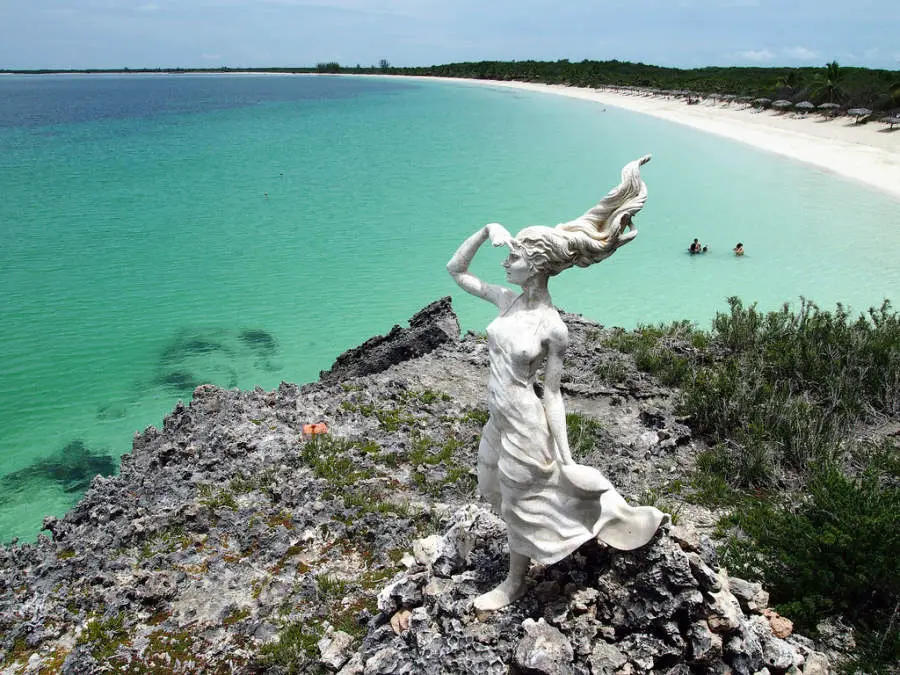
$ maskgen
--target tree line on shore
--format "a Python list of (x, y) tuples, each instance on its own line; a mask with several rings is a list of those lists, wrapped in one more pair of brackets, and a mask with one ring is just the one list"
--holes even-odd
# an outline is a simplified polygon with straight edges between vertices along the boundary
[(336, 62), (321, 62), (312, 67), (220, 68), (93, 69), (76, 71), (46, 70), (0, 70), (0, 73), (20, 73), (43, 74), (65, 72), (104, 73), (151, 73), (155, 72), (184, 73), (252, 72), (271, 73), (381, 74), (468, 78), (504, 81), (519, 81), (587, 87), (637, 87), (650, 90), (688, 92), (698, 95), (733, 95), (750, 99), (763, 97), (788, 100), (836, 103), (846, 108), (862, 106), (877, 111), (889, 111), (900, 108), (900, 71), (841, 66), (835, 61), (820, 67), (730, 67), (714, 66), (690, 69), (666, 67), (616, 60), (571, 62), (565, 59), (554, 61), (478, 61), (416, 67), (394, 67), (383, 58), (377, 65), (343, 66)]

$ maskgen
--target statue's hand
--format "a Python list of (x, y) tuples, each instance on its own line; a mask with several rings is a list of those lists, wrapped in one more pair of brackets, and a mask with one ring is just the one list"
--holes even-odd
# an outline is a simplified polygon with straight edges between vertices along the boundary
[(497, 247), (507, 245), (513, 238), (505, 227), (498, 223), (490, 223), (485, 226), (489, 238), (493, 246)]

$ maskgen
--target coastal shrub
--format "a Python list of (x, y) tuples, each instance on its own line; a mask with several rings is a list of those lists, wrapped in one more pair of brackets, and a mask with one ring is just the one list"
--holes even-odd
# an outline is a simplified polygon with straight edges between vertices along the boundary
[(632, 333), (617, 331), (606, 338), (607, 344), (634, 356), (637, 367), (682, 388), (678, 411), (689, 417), (692, 428), (717, 443), (713, 456), (701, 469), (716, 471), (734, 487), (770, 487), (780, 482), (787, 472), (801, 476), (818, 462), (836, 462), (847, 452), (853, 426), (881, 414), (893, 415), (900, 412), (900, 319), (887, 301), (854, 319), (841, 304), (832, 312), (820, 310), (815, 304), (803, 299), (795, 312), (785, 305), (778, 311), (764, 313), (734, 297), (728, 299), (729, 311), (717, 313), (709, 333), (697, 330), (687, 322), (641, 327)]
[[(669, 326), (643, 327), (633, 334), (615, 333), (608, 343), (634, 356), (637, 367), (680, 385), (679, 412), (687, 416), (694, 431), (712, 440), (712, 447), (698, 456), (688, 500), (712, 506), (731, 506), (732, 513), (720, 523), (719, 535), (728, 537), (722, 551), (725, 564), (739, 576), (765, 581), (779, 610), (812, 633), (818, 620), (830, 615), (842, 615), (853, 623), (860, 648), (854, 666), (865, 672), (882, 672), (900, 659), (899, 529), (895, 522), (900, 503), (900, 452), (895, 443), (861, 444), (855, 439), (859, 425), (900, 414), (900, 319), (887, 302), (855, 318), (841, 304), (830, 313), (803, 299), (795, 311), (786, 306), (767, 314), (730, 297), (728, 311), (717, 314), (707, 335), (680, 322)], [(779, 496), (778, 487), (791, 489)]]
[(727, 519), (739, 534), (732, 535), (723, 551), (723, 562), (737, 575), (764, 580), (778, 611), (792, 618), (802, 629), (812, 631), (823, 617), (839, 614), (853, 622), (866, 645), (863, 655), (869, 662), (889, 663), (900, 658), (897, 613), (900, 602), (900, 530), (897, 526), (897, 514), (900, 510), (900, 446), (885, 441), (862, 452), (854, 475), (848, 475), (833, 462), (816, 466), (802, 494), (790, 496), (790, 502), (777, 503), (769, 499), (748, 500)]
[(628, 378), (629, 370), (627, 363), (621, 358), (606, 358), (594, 367), (594, 373), (604, 381), (616, 384), (623, 382)]
[(604, 341), (606, 345), (633, 356), (638, 369), (655, 375), (664, 384), (671, 386), (681, 386), (691, 377), (698, 354), (698, 345), (706, 346), (706, 335), (697, 330), (691, 322), (680, 321), (667, 325), (642, 325), (632, 332), (626, 332), (620, 329), (612, 331)]
[(839, 303), (833, 313), (821, 310), (813, 303), (802, 298), (799, 310), (793, 311), (785, 304), (779, 311), (762, 314), (755, 305), (745, 308), (739, 298), (728, 298), (730, 313), (718, 313), (713, 322), (713, 341), (737, 354), (754, 356), (754, 364), (762, 367), (767, 382), (791, 382), (795, 388), (805, 391), (821, 406), (843, 416), (862, 417), (873, 411), (893, 413), (900, 411), (900, 318), (887, 300), (854, 320), (847, 309)]

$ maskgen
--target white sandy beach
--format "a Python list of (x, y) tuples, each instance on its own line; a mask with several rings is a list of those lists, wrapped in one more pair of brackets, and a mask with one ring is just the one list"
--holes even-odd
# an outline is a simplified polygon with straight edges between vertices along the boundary
[(758, 111), (753, 108), (733, 103), (728, 105), (710, 100), (688, 106), (684, 99), (621, 93), (606, 89), (598, 90), (558, 85), (459, 79), (474, 84), (514, 88), (574, 97), (653, 116), (726, 137), (818, 167), (823, 170), (861, 182), (900, 200), (900, 125), (889, 131), (887, 125), (876, 120), (856, 125), (851, 117), (826, 119), (814, 112), (804, 117), (773, 111)]

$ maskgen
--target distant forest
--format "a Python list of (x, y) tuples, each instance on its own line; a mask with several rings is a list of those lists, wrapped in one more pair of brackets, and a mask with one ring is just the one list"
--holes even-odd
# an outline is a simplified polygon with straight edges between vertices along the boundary
[[(671, 68), (620, 61), (495, 61), (468, 62), (422, 67), (393, 67), (383, 59), (377, 66), (343, 66), (334, 62), (320, 63), (313, 67), (182, 69), (121, 69), (76, 71), (85, 73), (124, 72), (255, 72), (410, 75), (444, 77), (461, 77), (491, 80), (533, 82), (595, 88), (609, 86), (633, 87), (707, 95), (713, 94), (752, 98), (786, 99), (795, 102), (808, 100), (816, 104), (827, 102), (838, 103), (842, 108), (863, 107), (885, 112), (900, 109), (900, 71), (839, 66), (835, 61), (818, 68), (712, 67), (689, 69)], [(0, 71), (0, 73), (45, 73), (74, 71)]]

